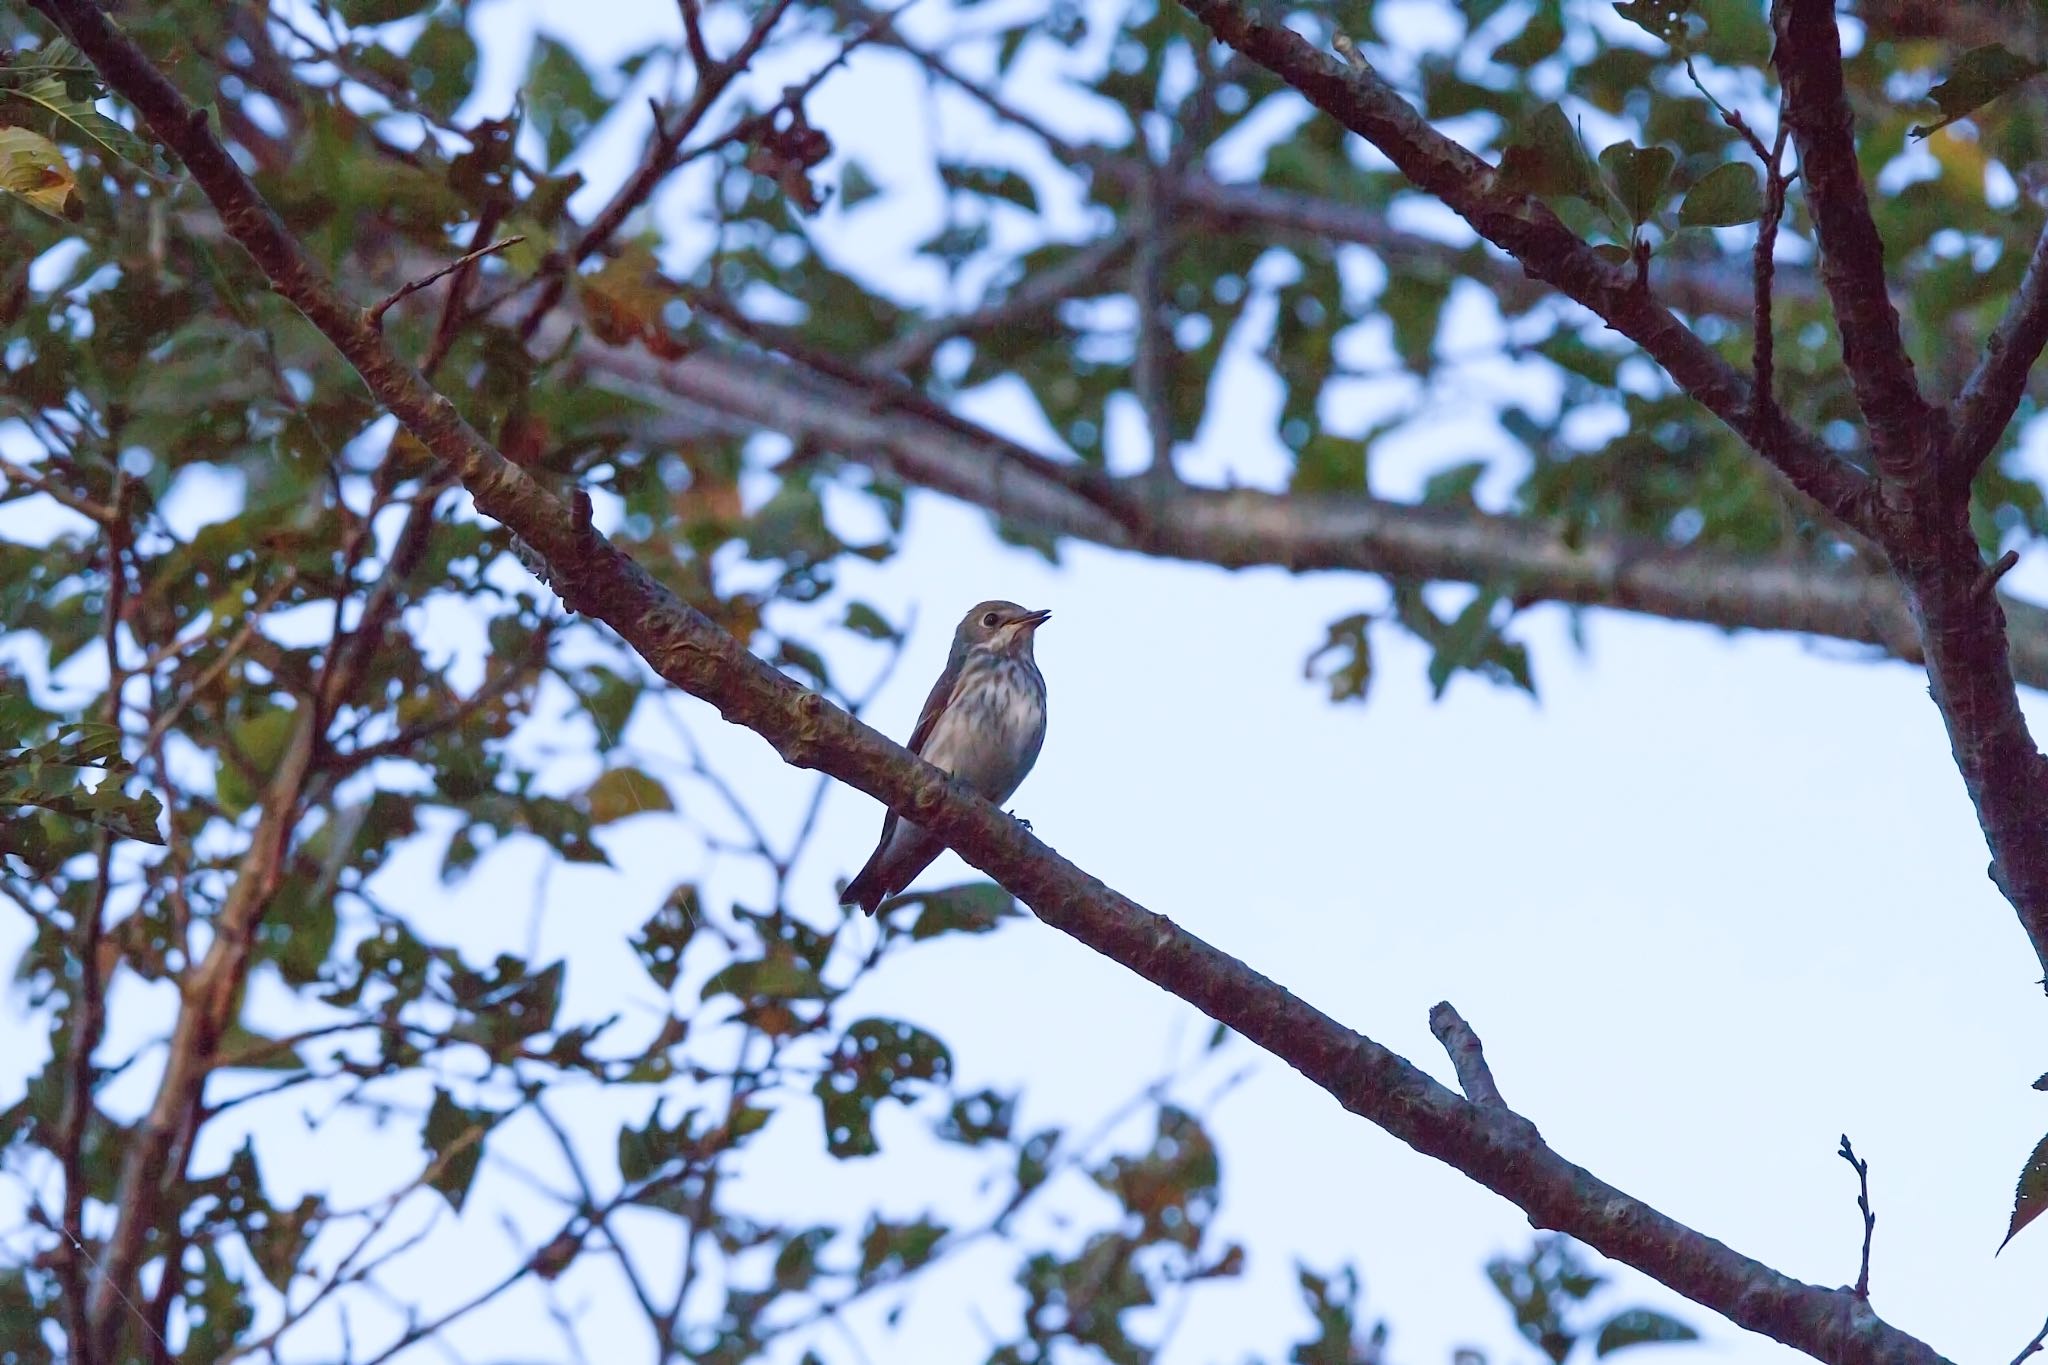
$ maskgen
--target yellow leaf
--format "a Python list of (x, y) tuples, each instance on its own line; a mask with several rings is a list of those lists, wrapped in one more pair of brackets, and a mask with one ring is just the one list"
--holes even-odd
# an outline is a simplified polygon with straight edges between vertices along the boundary
[(688, 350), (668, 324), (669, 306), (680, 298), (677, 288), (663, 276), (651, 250), (641, 242), (628, 245), (600, 270), (576, 277), (578, 291), (593, 332), (606, 344), (622, 347), (637, 339), (658, 359), (679, 360)]
[(600, 826), (641, 813), (674, 810), (674, 804), (666, 788), (650, 775), (636, 768), (622, 767), (607, 770), (584, 792), (584, 800), (592, 825)]
[(60, 149), (47, 139), (25, 128), (0, 127), (0, 189), (12, 194), (51, 216), (75, 220), (83, 214), (83, 203), (78, 193), (76, 178)]

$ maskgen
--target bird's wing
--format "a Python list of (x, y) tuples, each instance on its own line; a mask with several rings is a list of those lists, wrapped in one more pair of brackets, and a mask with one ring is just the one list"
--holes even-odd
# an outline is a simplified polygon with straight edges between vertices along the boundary
[(906, 747), (921, 756), (965, 671), (949, 671), (938, 678), (924, 705)]
[[(952, 696), (960, 675), (949, 669), (942, 674), (929, 694), (906, 746), (913, 752), (921, 756)], [(876, 857), (886, 850), (896, 829), (900, 817), (892, 810), (887, 810), (885, 816)]]

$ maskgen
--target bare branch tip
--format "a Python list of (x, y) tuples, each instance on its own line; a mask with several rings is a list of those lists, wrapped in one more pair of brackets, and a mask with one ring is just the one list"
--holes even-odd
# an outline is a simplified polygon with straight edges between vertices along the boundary
[(1981, 599), (1991, 593), (1997, 584), (2019, 561), (2020, 555), (2016, 549), (2008, 549), (1995, 561), (1984, 568), (1973, 590), (1975, 597)]
[(1869, 1164), (1867, 1160), (1858, 1158), (1848, 1137), (1845, 1133), (1841, 1137), (1838, 1153), (1857, 1173), (1859, 1181), (1857, 1205), (1863, 1220), (1863, 1235), (1858, 1277), (1851, 1291), (1856, 1298), (1867, 1303), (1869, 1295), (1871, 1253), (1876, 1219), (1870, 1203), (1868, 1178)]
[(1429, 1017), (1430, 1029), (1447, 1052), (1466, 1098), (1476, 1106), (1506, 1110), (1507, 1106), (1497, 1087), (1484, 1056), (1483, 1047), (1475, 1032), (1447, 1000), (1432, 1007)]

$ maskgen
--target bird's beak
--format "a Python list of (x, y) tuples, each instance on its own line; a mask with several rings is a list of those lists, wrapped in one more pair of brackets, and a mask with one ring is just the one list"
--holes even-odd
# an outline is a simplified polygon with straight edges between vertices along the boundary
[(1024, 627), (1034, 630), (1048, 620), (1052, 614), (1049, 608), (1026, 613), (1018, 618), (1015, 624)]

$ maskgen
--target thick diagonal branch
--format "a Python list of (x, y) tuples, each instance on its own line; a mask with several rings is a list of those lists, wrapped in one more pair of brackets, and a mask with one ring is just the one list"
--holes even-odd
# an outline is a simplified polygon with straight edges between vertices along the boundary
[(1936, 415), (1921, 396), (1888, 292), (1883, 245), (1870, 209), (1856, 154), (1853, 117), (1846, 91), (1834, 0), (1774, 0), (1772, 18), (1777, 41), (1773, 57), (1784, 92), (1785, 115), (1798, 153), (1805, 195), (1820, 244), (1820, 271), (1842, 338), (1844, 362), (1880, 468), (1902, 484), (1925, 472), (1934, 443), (1930, 424)]
[(879, 798), (940, 836), (1034, 908), (1041, 918), (1200, 1008), (1282, 1058), (1351, 1109), (1514, 1201), (1540, 1225), (1561, 1229), (1746, 1326), (1830, 1362), (1932, 1365), (1941, 1358), (1925, 1345), (1877, 1320), (1851, 1295), (1798, 1282), (1662, 1215), (1564, 1160), (1509, 1114), (1471, 1104), (1384, 1048), (1298, 1000), (1276, 984), (1084, 874), (992, 806), (951, 786), (941, 773), (769, 666), (676, 597), (589, 526), (586, 502), (574, 513), (484, 442), (312, 265), (180, 92), (87, 0), (33, 0), (66, 28), (74, 41), (185, 163), (259, 267), (353, 365), (377, 398), (470, 490), (480, 510), (505, 524), (544, 557), (570, 604), (610, 624), (661, 676), (762, 735), (791, 763), (824, 771)]
[(1344, 63), (1317, 48), (1274, 17), (1257, 14), (1242, 0), (1181, 0), (1219, 39), (1273, 71), (1315, 105), (1378, 148), (1416, 185), (1439, 198), (1485, 238), (1517, 259), (1525, 270), (1593, 312), (1659, 363), (1680, 388), (1771, 460), (1801, 492), (1853, 528), (1867, 528), (1870, 481), (1811, 434), (1753, 403), (1752, 385), (1639, 284), (1634, 269), (1609, 265), (1538, 199), (1498, 188), (1493, 167), (1434, 128), (1367, 65)]

